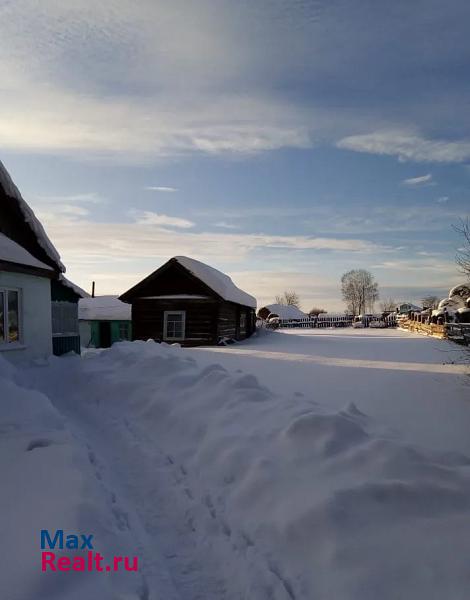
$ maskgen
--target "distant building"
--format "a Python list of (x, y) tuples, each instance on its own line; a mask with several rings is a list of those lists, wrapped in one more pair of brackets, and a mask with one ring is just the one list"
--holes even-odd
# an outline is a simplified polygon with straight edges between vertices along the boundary
[(258, 313), (258, 317), (264, 320), (277, 317), (282, 320), (300, 320), (308, 318), (308, 315), (295, 306), (278, 304), (274, 304), (266, 305), (259, 309)]
[(408, 302), (407, 304), (406, 302), (401, 304), (397, 307), (397, 314), (405, 314), (411, 311), (420, 311), (423, 309), (422, 308)]
[(107, 296), (90, 297), (80, 300), (78, 307), (79, 323), (81, 343), (82, 347), (105, 348), (110, 347), (114, 342), (132, 340), (131, 306), (123, 302), (116, 296), (107, 295)]
[(256, 301), (254, 297), (239, 289), (227, 275), (202, 262), (183, 256), (175, 256), (135, 286), (120, 296), (121, 300), (132, 305), (132, 338), (145, 340), (150, 338), (168, 342), (178, 342), (185, 346), (210, 345), (227, 340), (242, 340), (250, 336), (255, 328), (255, 317)]

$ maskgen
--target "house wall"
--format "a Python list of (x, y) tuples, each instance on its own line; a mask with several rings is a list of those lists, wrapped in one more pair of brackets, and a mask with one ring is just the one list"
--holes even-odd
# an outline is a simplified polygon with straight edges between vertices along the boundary
[(79, 320), (79, 327), (80, 343), (82, 348), (92, 347), (92, 335), (91, 322), (87, 321)]
[[(185, 311), (185, 339), (179, 343), (186, 346), (205, 345), (214, 345), (222, 338), (230, 338), (240, 340), (250, 336), (253, 332), (254, 310), (231, 303), (212, 299), (202, 300), (179, 300), (135, 299), (132, 305), (133, 339), (145, 340), (151, 338), (163, 341), (164, 311)], [(241, 325), (240, 316), (245, 315), (245, 327)]]
[(0, 354), (7, 359), (16, 363), (27, 361), (31, 359), (48, 357), (52, 352), (51, 294), (50, 279), (31, 275), (0, 271), (0, 287), (4, 286), (19, 289), (21, 293), (20, 330), (21, 342), (16, 346), (10, 345), (5, 349), (0, 349)]
[(214, 300), (175, 300), (137, 299), (132, 303), (132, 311), (133, 339), (146, 340), (150, 338), (158, 340), (163, 340), (164, 311), (185, 311), (185, 340), (180, 343), (184, 345), (208, 345), (217, 343), (217, 325), (218, 303)]
[[(97, 348), (102, 347), (100, 336), (100, 321), (89, 320), (91, 321), (79, 320), (79, 326), (81, 345), (83, 347), (90, 347)], [(119, 321), (109, 321), (111, 334), (111, 344), (120, 341), (123, 339), (120, 334), (120, 328), (121, 324), (127, 324), (129, 335), (128, 339), (132, 340), (132, 325), (131, 321)]]

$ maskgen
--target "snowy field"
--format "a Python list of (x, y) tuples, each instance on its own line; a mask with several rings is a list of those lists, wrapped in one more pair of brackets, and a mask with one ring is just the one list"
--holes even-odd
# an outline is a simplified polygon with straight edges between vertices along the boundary
[[(466, 352), (450, 343), (396, 330), (344, 330), (269, 331), (232, 347), (185, 349), (148, 342), (125, 343), (82, 357), (65, 357), (21, 371), (13, 368), (0, 356), (0, 467), (1, 473), (0, 530), (5, 550), (0, 565), (0, 599), (5, 600), (71, 600), (87, 598), (122, 600), (468, 600), (470, 587), (470, 387)], [(110, 573), (40, 573), (39, 531), (62, 528), (70, 532), (93, 533), (101, 554), (139, 556), (139, 572)]]

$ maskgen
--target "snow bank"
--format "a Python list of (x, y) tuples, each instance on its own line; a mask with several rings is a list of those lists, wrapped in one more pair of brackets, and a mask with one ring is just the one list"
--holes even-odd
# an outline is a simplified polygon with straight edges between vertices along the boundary
[[(139, 456), (139, 469), (128, 473), (141, 498), (152, 497), (159, 468), (155, 458), (155, 447), (167, 458), (168, 469), (173, 469), (175, 485), (186, 500), (184, 520), (191, 537), (190, 544), (225, 583), (224, 594), (209, 597), (272, 599), (378, 600), (464, 598), (468, 596), (470, 543), (470, 460), (463, 455), (425, 451), (386, 433), (352, 403), (335, 412), (327, 412), (316, 404), (314, 388), (311, 397), (281, 397), (261, 385), (252, 374), (231, 375), (218, 363), (201, 368), (185, 349), (152, 342), (123, 342), (86, 360), (74, 356), (55, 361), (36, 375), (35, 385), (49, 391), (64, 412), (78, 412), (99, 426), (123, 460)], [(156, 509), (151, 502), (146, 511)]]
[(99, 573), (41, 573), (40, 531), (45, 528), (52, 532), (61, 528), (68, 533), (95, 533), (96, 549), (106, 556), (136, 553), (135, 545), (127, 533), (120, 531), (115, 522), (111, 508), (112, 500), (97, 477), (94, 455), (70, 433), (65, 419), (52, 405), (48, 397), (38, 391), (24, 387), (25, 371), (18, 371), (0, 355), (0, 526), (2, 549), (0, 564), (0, 598), (7, 600), (30, 600), (44, 598), (51, 600), (82, 600), (87, 597), (108, 600), (139, 598), (145, 584), (140, 573), (113, 573), (112, 579)]

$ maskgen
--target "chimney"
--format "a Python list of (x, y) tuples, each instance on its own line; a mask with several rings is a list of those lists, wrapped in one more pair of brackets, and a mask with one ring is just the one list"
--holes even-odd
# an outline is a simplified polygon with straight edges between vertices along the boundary
[(92, 291), (91, 295), (93, 299), (95, 296), (95, 281), (93, 281), (92, 284)]

